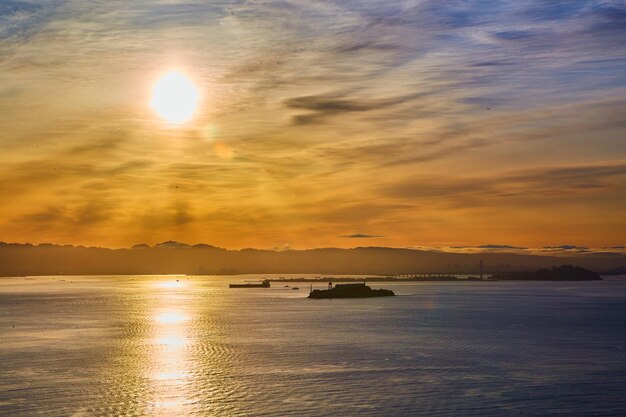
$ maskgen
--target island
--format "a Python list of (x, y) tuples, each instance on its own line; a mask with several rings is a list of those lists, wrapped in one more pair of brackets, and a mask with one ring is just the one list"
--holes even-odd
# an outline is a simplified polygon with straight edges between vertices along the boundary
[(496, 274), (492, 276), (492, 280), (514, 280), (537, 281), (589, 281), (602, 280), (601, 276), (594, 272), (577, 266), (567, 265), (557, 267), (553, 267), (550, 269), (542, 269), (532, 272), (513, 272)]
[(364, 283), (338, 284), (333, 287), (331, 282), (327, 290), (312, 290), (307, 298), (319, 299), (340, 298), (361, 298), (376, 297), (395, 296), (394, 292), (390, 290), (384, 289), (373, 290)]

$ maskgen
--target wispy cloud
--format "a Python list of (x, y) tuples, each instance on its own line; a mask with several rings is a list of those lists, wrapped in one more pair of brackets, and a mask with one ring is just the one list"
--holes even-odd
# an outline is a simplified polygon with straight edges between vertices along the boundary
[(339, 237), (346, 238), (354, 238), (358, 239), (367, 238), (380, 238), (385, 236), (379, 235), (373, 235), (358, 233), (354, 233), (356, 234), (346, 235), (341, 236)]
[[(552, 1), (385, 1), (373, 0), (202, 2), (178, 1), (86, 2), (82, 0), (27, 1), (10, 0), (0, 3), (0, 147), (0, 192), (7, 197), (0, 202), (0, 239), (14, 241), (53, 241), (108, 245), (167, 241), (207, 241), (227, 247), (281, 247), (285, 241), (299, 247), (347, 245), (339, 230), (376, 230), (391, 245), (406, 247), (455, 240), (479, 250), (524, 250), (568, 242), (589, 247), (621, 246), (626, 225), (618, 213), (624, 212), (626, 79), (626, 16), (623, 2), (610, 0)], [(150, 87), (158, 75), (173, 66), (187, 72), (202, 91), (202, 108), (191, 123), (177, 130), (166, 127), (147, 107)], [(483, 242), (511, 242), (511, 247), (480, 248)]]
[(573, 245), (564, 245), (534, 248), (532, 247), (523, 247), (508, 245), (497, 245), (487, 244), (485, 245), (468, 245), (433, 247), (423, 246), (414, 248), (421, 250), (455, 253), (507, 253), (540, 255), (553, 256), (561, 256), (565, 257), (569, 256), (592, 255), (604, 255), (608, 254), (615, 255), (626, 255), (625, 247), (601, 248), (580, 247)]
[(439, 198), (439, 201), (449, 200), (453, 201), (462, 196), (471, 196), (477, 199), (494, 202), (501, 199), (518, 204), (525, 204), (551, 196), (568, 197), (582, 197), (601, 194), (607, 197), (626, 193), (623, 180), (626, 175), (626, 161), (608, 161), (603, 163), (572, 166), (541, 167), (505, 172), (498, 177), (458, 176), (456, 180), (444, 179), (417, 179), (403, 184), (385, 185), (383, 192), (388, 195), (404, 199), (427, 198)]
[(374, 100), (352, 98), (348, 98), (343, 94), (325, 94), (323, 95), (296, 97), (286, 100), (286, 107), (299, 110), (307, 110), (311, 113), (302, 114), (294, 116), (293, 120), (295, 124), (299, 125), (323, 122), (325, 118), (335, 115), (357, 112), (364, 112), (389, 108), (419, 98), (420, 94), (387, 98), (382, 98)]

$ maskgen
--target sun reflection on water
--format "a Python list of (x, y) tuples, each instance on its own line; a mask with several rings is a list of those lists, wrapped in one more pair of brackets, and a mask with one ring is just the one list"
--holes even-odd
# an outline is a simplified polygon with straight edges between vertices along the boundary
[(189, 378), (189, 374), (182, 372), (162, 372), (154, 374), (154, 378), (156, 380), (178, 380), (182, 382), (184, 382), (185, 379)]
[(180, 312), (176, 311), (166, 311), (168, 312), (163, 312), (155, 316), (156, 321), (160, 324), (179, 324), (184, 322), (188, 319), (185, 315)]
[(185, 285), (183, 281), (177, 280), (176, 281), (172, 281), (162, 282), (158, 284), (158, 287), (166, 289), (180, 289), (184, 287)]
[[(184, 303), (185, 297), (167, 292), (160, 292), (157, 307), (153, 314), (154, 330), (154, 335), (152, 343), (152, 363), (150, 375), (153, 397), (151, 401), (151, 414), (156, 415), (181, 416), (192, 414), (190, 408), (194, 404), (187, 396), (192, 390), (190, 386), (192, 379), (191, 371), (193, 364), (189, 357), (188, 346), (190, 344), (188, 322), (190, 320), (189, 313), (185, 308)], [(176, 289), (184, 288), (181, 282), (166, 282), (156, 285), (161, 288)]]
[(156, 339), (156, 344), (169, 347), (176, 348), (182, 347), (188, 344), (188, 342), (186, 338), (174, 335), (170, 336), (166, 336)]

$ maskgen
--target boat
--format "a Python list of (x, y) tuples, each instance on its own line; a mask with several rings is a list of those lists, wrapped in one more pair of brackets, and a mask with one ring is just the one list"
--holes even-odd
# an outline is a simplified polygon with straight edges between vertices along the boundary
[(269, 288), (270, 286), (270, 281), (266, 279), (265, 279), (260, 282), (256, 282), (236, 283), (231, 283), (229, 284), (229, 288)]
[(365, 298), (374, 297), (395, 296), (394, 292), (390, 290), (384, 289), (373, 290), (364, 283), (338, 284), (333, 287), (330, 282), (327, 290), (311, 290), (308, 298), (320, 299), (335, 298)]
[(299, 287), (292, 287), (292, 290), (299, 290)]

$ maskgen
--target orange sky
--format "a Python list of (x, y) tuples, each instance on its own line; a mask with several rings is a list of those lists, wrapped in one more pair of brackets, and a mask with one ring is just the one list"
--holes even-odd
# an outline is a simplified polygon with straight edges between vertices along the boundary
[[(527, 17), (516, 2), (505, 2), (486, 11), (477, 8), (463, 11), (435, 2), (345, 2), (233, 3), (211, 7), (179, 2), (103, 2), (86, 8), (77, 0), (39, 6), (10, 0), (0, 16), (0, 240), (10, 242), (52, 242), (116, 247), (173, 240), (232, 248), (255, 247), (452, 246), (498, 244), (532, 247), (568, 244), (600, 248), (626, 244), (626, 86), (624, 29), (606, 24), (613, 15), (580, 11), (577, 15)], [(191, 121), (171, 126), (149, 106), (152, 86), (160, 76), (173, 69), (181, 70), (198, 88), (202, 100)]]

